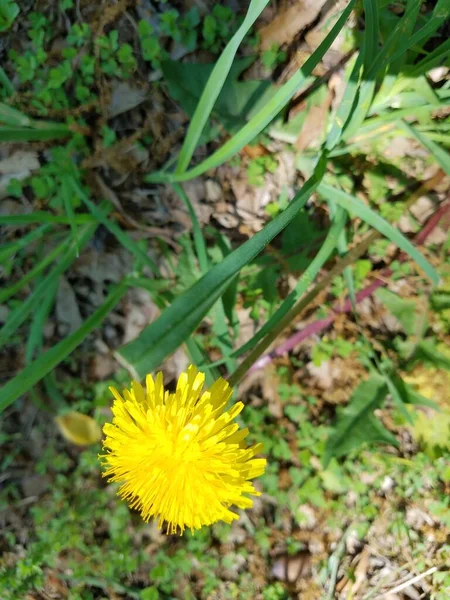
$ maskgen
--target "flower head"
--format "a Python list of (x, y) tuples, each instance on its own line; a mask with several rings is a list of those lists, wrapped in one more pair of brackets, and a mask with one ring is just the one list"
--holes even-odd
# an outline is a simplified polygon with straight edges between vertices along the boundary
[(169, 533), (183, 532), (187, 528), (194, 530), (221, 520), (229, 523), (238, 517), (229, 507), (234, 505), (240, 508), (252, 507), (253, 502), (246, 494), (260, 495), (249, 480), (264, 473), (266, 460), (253, 457), (262, 449), (261, 443), (248, 448), (245, 440), (249, 429), (241, 429), (233, 421), (244, 407), (240, 401), (227, 410), (226, 406), (232, 394), (229, 384), (222, 378), (218, 379), (208, 391), (203, 391), (205, 376), (192, 365), (179, 377), (175, 393), (170, 393), (164, 389), (162, 372), (155, 379), (149, 374), (146, 379), (146, 390), (134, 380), (130, 390), (124, 390), (122, 397), (115, 388), (110, 388), (115, 398), (112, 410), (114, 415), (112, 424), (108, 423), (104, 427), (106, 454), (102, 457), (107, 468), (104, 475), (112, 481), (120, 482), (119, 495), (128, 501), (131, 507), (139, 510), (144, 520), (158, 518), (160, 528), (165, 522)]

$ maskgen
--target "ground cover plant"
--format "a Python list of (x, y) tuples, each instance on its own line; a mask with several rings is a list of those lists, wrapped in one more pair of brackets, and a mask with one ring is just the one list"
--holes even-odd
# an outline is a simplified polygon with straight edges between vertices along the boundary
[[(244, 4), (106, 2), (102, 6), (69, 0), (23, 3), (0, 0), (0, 254), (1, 438), (0, 489), (2, 529), (0, 571), (1, 598), (365, 598), (449, 598), (449, 454), (450, 410), (447, 389), (449, 317), (449, 239), (449, 0), (435, 2), (368, 0), (338, 4), (298, 2), (277, 7), (261, 0)], [(154, 522), (147, 524), (100, 478), (101, 426), (111, 421), (109, 384), (120, 390), (162, 368), (170, 390), (189, 363), (205, 373), (207, 385), (226, 377), (245, 407), (240, 418), (268, 465), (255, 485), (262, 494), (233, 524), (217, 523), (181, 537), (161, 533)]]

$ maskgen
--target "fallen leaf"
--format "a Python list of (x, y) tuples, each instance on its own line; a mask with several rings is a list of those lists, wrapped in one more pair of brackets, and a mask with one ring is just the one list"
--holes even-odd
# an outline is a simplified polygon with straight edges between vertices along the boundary
[(33, 151), (18, 151), (7, 158), (0, 161), (0, 200), (8, 196), (7, 188), (11, 180), (15, 179), (22, 181), (29, 177), (32, 172), (38, 170), (40, 167), (40, 163), (38, 159), (37, 152)]
[(260, 29), (261, 45), (262, 50), (269, 50), (273, 44), (283, 45), (291, 43), (296, 36), (306, 27), (312, 23), (319, 15), (323, 6), (324, 6), (327, 0), (300, 0), (284, 11), (279, 13), (270, 24)]
[(276, 579), (287, 582), (292, 583), (296, 582), (300, 576), (304, 578), (310, 574), (311, 570), (311, 557), (310, 553), (306, 551), (303, 551), (294, 556), (283, 556), (276, 560), (272, 568), (272, 576)]
[(95, 420), (92, 417), (73, 411), (54, 418), (60, 432), (65, 439), (77, 445), (83, 446), (93, 444), (101, 440), (101, 429)]
[(148, 92), (145, 90), (130, 86), (128, 83), (123, 82), (116, 84), (113, 88), (111, 96), (111, 100), (107, 109), (109, 118), (112, 118), (124, 113), (138, 106), (148, 98)]
[(80, 312), (75, 294), (72, 287), (65, 277), (61, 275), (56, 299), (56, 317), (58, 321), (63, 327), (64, 331), (62, 333), (65, 335), (72, 333), (80, 327), (83, 321)]

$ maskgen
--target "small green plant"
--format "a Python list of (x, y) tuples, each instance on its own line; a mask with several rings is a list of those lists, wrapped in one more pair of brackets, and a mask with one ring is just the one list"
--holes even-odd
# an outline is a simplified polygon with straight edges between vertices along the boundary
[(10, 28), (14, 22), (18, 15), (20, 11), (19, 6), (14, 0), (0, 0), (0, 32), (4, 31)]
[(274, 173), (278, 166), (278, 161), (271, 155), (263, 155), (250, 161), (247, 167), (247, 174), (249, 185), (262, 186), (264, 182), (264, 177), (265, 173)]
[(271, 47), (263, 52), (261, 56), (261, 60), (267, 69), (272, 69), (278, 65), (286, 61), (287, 55), (285, 51), (281, 50), (278, 44), (274, 43)]

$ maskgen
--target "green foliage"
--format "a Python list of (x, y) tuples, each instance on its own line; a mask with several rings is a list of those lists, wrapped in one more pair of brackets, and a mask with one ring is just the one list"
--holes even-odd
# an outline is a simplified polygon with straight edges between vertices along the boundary
[(281, 63), (285, 62), (287, 55), (285, 51), (281, 50), (278, 44), (274, 43), (271, 47), (263, 52), (261, 56), (261, 60), (266, 68), (271, 69)]
[(249, 163), (247, 167), (247, 173), (248, 181), (250, 185), (258, 186), (262, 186), (264, 182), (264, 174), (268, 172), (269, 173), (274, 173), (278, 167), (278, 163), (276, 159), (271, 155), (265, 155), (252, 159)]
[(375, 410), (380, 407), (386, 396), (388, 391), (385, 380), (377, 375), (371, 375), (367, 381), (363, 381), (355, 390), (347, 406), (339, 412), (336, 424), (333, 432), (328, 440), (324, 457), (324, 466), (328, 465), (332, 456), (338, 457), (346, 454), (353, 449), (367, 443), (382, 442), (393, 445), (397, 444), (396, 438), (389, 432), (373, 414)]
[(330, 340), (324, 337), (312, 348), (311, 358), (314, 364), (318, 366), (331, 358), (335, 355), (345, 358), (349, 356), (355, 348), (353, 343), (339, 337), (333, 340)]
[(20, 11), (19, 6), (14, 0), (0, 0), (0, 32), (4, 31), (10, 28), (14, 22), (18, 15)]
[[(247, 58), (235, 61), (215, 103), (211, 116), (219, 121), (231, 133), (240, 129), (246, 121), (272, 93), (272, 89), (270, 83), (266, 81), (247, 81), (241, 82), (237, 79), (253, 60)], [(169, 94), (181, 105), (188, 115), (193, 116), (203, 90), (214, 68), (214, 64), (181, 64), (175, 61), (164, 60), (161, 65), (164, 76), (168, 86)], [(209, 137), (214, 134), (210, 124), (204, 136)]]

